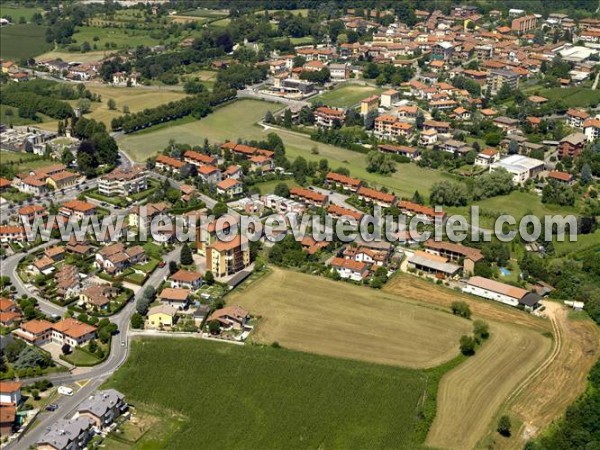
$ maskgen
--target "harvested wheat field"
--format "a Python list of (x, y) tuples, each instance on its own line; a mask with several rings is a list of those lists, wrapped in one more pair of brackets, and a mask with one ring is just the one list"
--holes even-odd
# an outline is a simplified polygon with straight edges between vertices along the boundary
[(415, 300), (444, 307), (449, 309), (452, 302), (457, 300), (464, 301), (468, 303), (474, 316), (487, 320), (492, 320), (522, 325), (541, 331), (551, 331), (551, 326), (549, 321), (541, 319), (512, 307), (500, 304), (489, 300), (481, 299), (446, 288), (437, 286), (429, 282), (411, 275), (399, 274), (389, 281), (383, 289), (386, 292), (403, 296)]
[(262, 317), (251, 336), (254, 341), (270, 344), (274, 342), (291, 349), (332, 356), (414, 368), (427, 368), (439, 365), (458, 355), (458, 341), (460, 336), (471, 331), (471, 324), (448, 313), (412, 301), (408, 297), (400, 296), (291, 271), (273, 268), (271, 273), (228, 298), (228, 304), (237, 304)]
[(474, 448), (477, 442), (486, 436), (499, 409), (511, 393), (527, 375), (543, 362), (552, 346), (552, 340), (535, 331), (519, 326), (515, 326), (497, 322), (490, 322), (491, 337), (478, 351), (475, 355), (445, 375), (441, 380), (438, 395), (437, 414), (428, 435), (426, 444), (435, 448), (467, 449)]
[(568, 406), (573, 403), (584, 390), (587, 382), (587, 375), (600, 354), (600, 331), (597, 325), (590, 320), (572, 320), (568, 318), (568, 310), (558, 303), (547, 301), (545, 305), (548, 316), (552, 318), (555, 325), (555, 349), (545, 365), (540, 367), (536, 375), (509, 399), (508, 410), (510, 415), (517, 418), (522, 424), (520, 429), (514, 431), (510, 439), (500, 439), (494, 434), (487, 440), (502, 448), (521, 449), (526, 441), (533, 437), (563, 414)]

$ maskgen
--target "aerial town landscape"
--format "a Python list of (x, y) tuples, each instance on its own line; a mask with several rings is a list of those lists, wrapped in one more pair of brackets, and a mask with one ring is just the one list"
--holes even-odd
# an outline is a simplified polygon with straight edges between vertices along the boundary
[(5, 449), (342, 449), (600, 449), (600, 49), (600, 3), (595, 0), (184, 0), (2, 0), (0, 10), (0, 442)]

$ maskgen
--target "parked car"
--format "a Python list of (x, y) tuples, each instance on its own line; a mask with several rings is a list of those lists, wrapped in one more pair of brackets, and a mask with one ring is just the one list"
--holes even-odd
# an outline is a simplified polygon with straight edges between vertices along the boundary
[(74, 395), (73, 394), (73, 389), (70, 388), (65, 386), (59, 386), (57, 390), (59, 394), (70, 396)]
[(56, 411), (58, 409), (58, 405), (53, 403), (54, 404), (49, 404), (46, 408), (47, 411)]
[(165, 261), (161, 261), (158, 265), (159, 268), (161, 268), (165, 267), (166, 263)]

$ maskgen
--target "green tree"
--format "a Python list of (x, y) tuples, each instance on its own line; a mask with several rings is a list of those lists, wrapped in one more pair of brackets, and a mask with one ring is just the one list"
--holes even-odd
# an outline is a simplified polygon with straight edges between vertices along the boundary
[(143, 328), (144, 324), (144, 319), (142, 315), (138, 313), (134, 313), (131, 318), (131, 324), (132, 328), (136, 329), (140, 329)]
[(279, 183), (275, 186), (274, 190), (274, 194), (285, 198), (289, 197), (290, 193), (289, 186), (285, 183)]
[(185, 243), (182, 247), (180, 256), (180, 260), (181, 264), (186, 266), (194, 264), (193, 263), (193, 256), (190, 247), (186, 244)]
[(454, 301), (451, 305), (451, 310), (454, 315), (458, 315), (467, 319), (471, 318), (471, 311), (469, 306), (466, 302), (462, 301)]
[(214, 284), (215, 283), (215, 279), (213, 274), (212, 271), (209, 270), (205, 272), (204, 277), (204, 282), (208, 285), (210, 286)]
[(221, 217), (227, 214), (228, 209), (226, 204), (222, 202), (218, 202), (213, 206), (212, 210), (212, 214), (217, 218)]
[(290, 109), (289, 108), (284, 111), (283, 126), (288, 129), (292, 127), (292, 114)]
[(475, 338), (477, 342), (481, 342), (489, 337), (489, 325), (485, 321), (481, 320), (475, 320), (473, 323), (473, 333)]
[(111, 99), (108, 100), (107, 105), (108, 109), (111, 110), (116, 110), (116, 107), (117, 105), (115, 100), (111, 98)]
[(208, 327), (210, 333), (214, 335), (219, 333), (220, 331), (220, 322), (217, 320), (213, 320), (209, 322)]
[(467, 356), (472, 356), (475, 352), (475, 341), (473, 337), (465, 335), (461, 336), (459, 343), (461, 353)]
[(509, 416), (505, 415), (503, 415), (499, 420), (497, 428), (498, 433), (506, 437), (510, 437), (511, 433), (511, 422)]

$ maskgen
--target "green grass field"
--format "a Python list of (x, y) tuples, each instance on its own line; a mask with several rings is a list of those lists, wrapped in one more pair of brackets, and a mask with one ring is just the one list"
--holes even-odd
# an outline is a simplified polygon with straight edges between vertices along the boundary
[(222, 448), (250, 449), (309, 448), (379, 448), (412, 449), (420, 448), (428, 427), (419, 412), (425, 391), (437, 386), (431, 373), (330, 358), (268, 347), (227, 345), (194, 339), (147, 339), (133, 342), (131, 354), (124, 366), (114, 374), (108, 385), (124, 393), (129, 403), (146, 404), (174, 411), (186, 416), (187, 421), (179, 432), (172, 436), (168, 447), (181, 449)]
[[(280, 135), (286, 145), (286, 154), (292, 159), (301, 156), (312, 162), (325, 158), (329, 160), (330, 167), (335, 168), (342, 166), (348, 168), (352, 175), (365, 180), (373, 185), (384, 186), (401, 196), (411, 197), (416, 189), (426, 195), (434, 182), (453, 178), (440, 171), (421, 168), (413, 164), (399, 164), (395, 173), (389, 177), (366, 171), (366, 155), (338, 147), (313, 141), (306, 135), (282, 129), (273, 129), (265, 130), (257, 124), (269, 110), (274, 111), (281, 109), (281, 105), (255, 100), (240, 100), (220, 108), (205, 118), (199, 121), (184, 119), (177, 124), (165, 124), (142, 132), (123, 136), (118, 139), (119, 145), (137, 161), (143, 161), (156, 154), (166, 146), (171, 138), (175, 138), (178, 142), (197, 145), (207, 138), (212, 142), (222, 142), (226, 140), (249, 139), (264, 139), (269, 132), (273, 131)], [(311, 154), (312, 147), (318, 147), (318, 154)]]
[(0, 164), (3, 164), (16, 161), (22, 161), (19, 165), (19, 170), (35, 169), (40, 167), (47, 166), (54, 164), (53, 161), (46, 159), (42, 159), (38, 156), (30, 154), (24, 153), (20, 153), (4, 150), (0, 150)]
[(45, 37), (46, 28), (42, 26), (27, 24), (21, 25), (11, 25), (0, 28), (0, 57), (4, 59), (12, 59), (19, 60), (31, 58), (46, 52), (53, 48), (53, 44), (46, 42)]
[(285, 180), (275, 180), (258, 183), (255, 186), (259, 189), (261, 194), (268, 194), (272, 193), (277, 185), (281, 183), (285, 183), (289, 188), (299, 185), (292, 179)]
[(334, 107), (350, 107), (359, 104), (361, 100), (373, 95), (378, 94), (384, 90), (382, 89), (369, 86), (364, 86), (353, 84), (345, 84), (331, 91), (326, 92), (314, 98), (313, 101), (320, 101), (329, 106)]
[(33, 15), (37, 12), (42, 12), (42, 8), (33, 8), (14, 6), (5, 6), (1, 5), (0, 8), (0, 17), (11, 17), (13, 23), (17, 23), (22, 16), (28, 22), (30, 21)]
[(600, 102), (600, 90), (595, 90), (578, 87), (574, 87), (572, 88), (558, 88), (544, 89), (540, 90), (540, 95), (551, 100), (562, 99), (565, 103), (567, 107), (587, 107), (599, 104)]
[[(18, 112), (18, 108), (1, 104), (0, 105), (0, 123), (17, 125), (25, 125), (34, 124), (38, 123), (33, 120), (27, 118), (23, 118), (19, 117)], [(9, 109), (13, 111), (12, 116), (7, 116), (6, 113)], [(40, 116), (44, 119), (48, 119), (53, 120), (45, 116), (38, 113), (38, 116)]]
[[(552, 216), (557, 214), (564, 215), (576, 212), (576, 208), (555, 205), (543, 204), (540, 197), (534, 194), (520, 191), (514, 191), (510, 194), (505, 196), (500, 196), (475, 202), (480, 209), (480, 225), (485, 228), (491, 228), (494, 221), (493, 217), (503, 214), (508, 214), (513, 216), (518, 222), (523, 216), (532, 214), (538, 217), (551, 214)], [(467, 215), (471, 207), (461, 207), (459, 208), (446, 208), (447, 213)]]
[[(107, 28), (91, 26), (78, 27), (73, 37), (76, 44), (80, 45), (87, 41), (92, 47), (95, 43), (99, 50), (104, 50), (106, 43), (112, 43), (116, 44), (117, 48), (134, 48), (140, 45), (152, 46), (159, 44), (160, 39), (153, 39), (148, 31), (142, 29), (136, 30), (114, 27)], [(94, 37), (100, 38), (94, 42)]]

